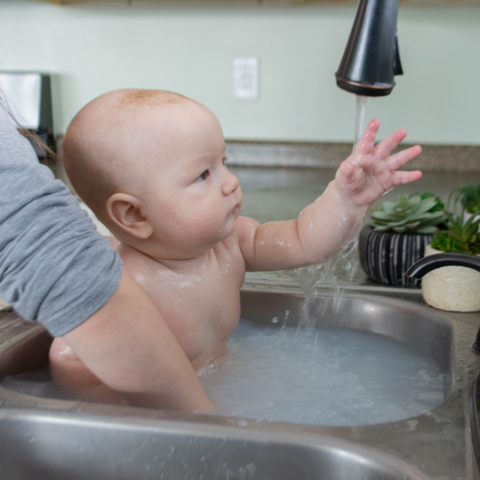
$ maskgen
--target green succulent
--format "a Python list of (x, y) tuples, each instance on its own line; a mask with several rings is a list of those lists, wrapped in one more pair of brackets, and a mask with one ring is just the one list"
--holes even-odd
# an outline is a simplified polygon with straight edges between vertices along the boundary
[(448, 218), (445, 224), (445, 229), (438, 230), (431, 243), (432, 247), (443, 252), (474, 254), (480, 254), (480, 234), (479, 230), (480, 222), (480, 218), (476, 219), (472, 215), (465, 223), (463, 213), (457, 216), (447, 213)]
[(440, 199), (432, 193), (403, 195), (398, 196), (396, 201), (385, 201), (380, 209), (374, 210), (371, 215), (372, 225), (375, 230), (384, 232), (391, 231), (398, 233), (414, 233), (427, 234), (434, 233), (438, 225), (445, 221), (447, 217), (443, 210), (444, 206)]
[(471, 214), (480, 214), (480, 183), (476, 184), (470, 185), (455, 189), (451, 192), (447, 206), (449, 205), (451, 200), (453, 199), (455, 205), (461, 204), (464, 209)]

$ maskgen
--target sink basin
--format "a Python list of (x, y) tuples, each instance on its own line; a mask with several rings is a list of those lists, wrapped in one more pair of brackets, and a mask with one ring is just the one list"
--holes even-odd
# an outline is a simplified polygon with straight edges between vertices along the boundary
[[(122, 406), (103, 405), (28, 395), (0, 385), (0, 464), (3, 480), (67, 478), (72, 479), (94, 478), (195, 479), (337, 479), (378, 479), (475, 478), (472, 447), (468, 437), (468, 374), (474, 362), (469, 348), (480, 319), (478, 314), (446, 314), (425, 306), (419, 292), (385, 288), (380, 291), (357, 287), (347, 289), (335, 306), (329, 289), (319, 291), (311, 308), (324, 314), (317, 316), (317, 326), (333, 325), (377, 333), (394, 339), (433, 359), (444, 376), (444, 400), (442, 404), (415, 417), (374, 425), (346, 426), (321, 426), (210, 415), (192, 415)], [(47, 367), (51, 338), (40, 326), (26, 323), (12, 312), (4, 311), (0, 320), (0, 378)], [(272, 319), (280, 318), (279, 327), (287, 317), (287, 325), (298, 325), (303, 304), (303, 294), (294, 288), (247, 285), (242, 291), (242, 317), (260, 325), (272, 325)]]
[(309, 443), (300, 437), (256, 432), (253, 436), (241, 431), (226, 432), (218, 427), (193, 425), (186, 423), (136, 419), (100, 418), (93, 416), (82, 416), (66, 413), (11, 410), (0, 413), (0, 462), (3, 480), (33, 479), (38, 480), (128, 479), (201, 480), (226, 479), (257, 480), (303, 480), (324, 478), (330, 480), (380, 479), (385, 480), (420, 480), (426, 478), (412, 468), (393, 458), (363, 449), (347, 442), (319, 436)]

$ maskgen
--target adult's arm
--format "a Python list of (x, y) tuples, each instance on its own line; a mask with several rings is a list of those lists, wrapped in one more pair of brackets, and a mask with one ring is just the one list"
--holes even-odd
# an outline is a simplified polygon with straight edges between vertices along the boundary
[(84, 363), (109, 387), (129, 393), (132, 403), (189, 410), (207, 409), (210, 404), (187, 358), (158, 311), (135, 282), (123, 270), (121, 258), (101, 235), (63, 183), (55, 179), (48, 168), (40, 164), (29, 142), (20, 135), (0, 100), (0, 295), (9, 302), (25, 320), (41, 322), (54, 337), (62, 336)]
[(69, 345), (90, 370), (111, 389), (121, 392), (134, 405), (150, 407), (158, 407), (191, 412), (210, 408), (211, 404), (202, 387), (189, 361), (161, 314), (131, 275), (124, 268), (119, 287), (107, 303), (89, 319), (63, 336), (63, 340)]

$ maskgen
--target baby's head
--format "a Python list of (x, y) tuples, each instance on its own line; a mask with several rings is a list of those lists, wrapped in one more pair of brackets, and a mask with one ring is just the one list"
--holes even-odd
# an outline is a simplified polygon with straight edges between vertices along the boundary
[(175, 93), (151, 90), (118, 90), (100, 96), (84, 107), (72, 121), (65, 136), (63, 157), (67, 174), (76, 192), (121, 242), (157, 258), (184, 259), (198, 256), (232, 233), (235, 221), (240, 211), (242, 195), (237, 179), (224, 167), (225, 147), (221, 126), (212, 112), (202, 105)]

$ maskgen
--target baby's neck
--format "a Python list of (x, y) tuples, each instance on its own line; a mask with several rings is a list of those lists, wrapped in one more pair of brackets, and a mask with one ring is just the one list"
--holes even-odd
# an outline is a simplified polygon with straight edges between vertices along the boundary
[(159, 264), (175, 272), (180, 273), (194, 269), (201, 268), (206, 262), (210, 261), (213, 254), (213, 248), (209, 249), (201, 255), (183, 258), (168, 258), (168, 255), (161, 257), (151, 255), (146, 252), (134, 247), (121, 243), (117, 250), (118, 250), (120, 254), (127, 249), (136, 252), (136, 253), (148, 258), (149, 260)]

